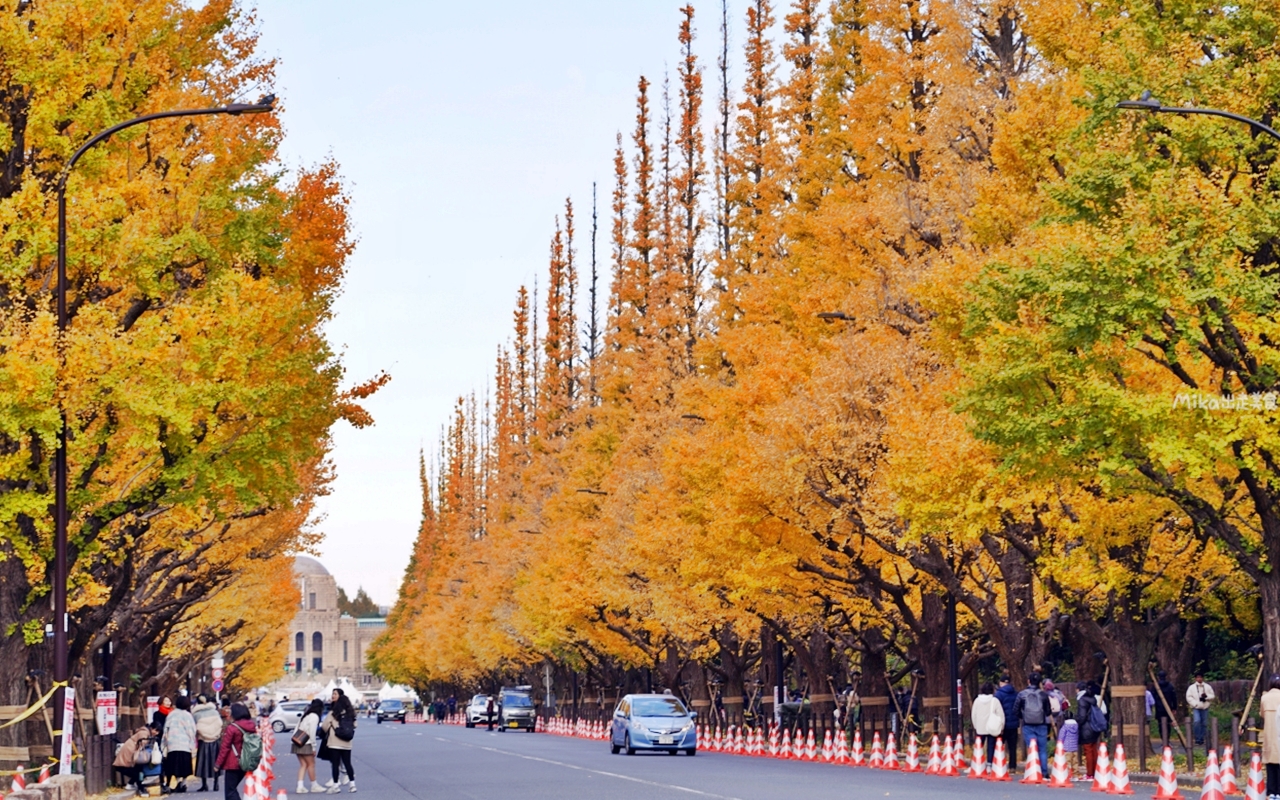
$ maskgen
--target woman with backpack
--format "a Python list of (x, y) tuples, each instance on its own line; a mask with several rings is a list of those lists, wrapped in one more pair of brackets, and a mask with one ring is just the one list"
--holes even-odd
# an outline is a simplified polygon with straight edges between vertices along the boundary
[(1086, 780), (1092, 780), (1097, 762), (1097, 746), (1107, 729), (1106, 715), (1101, 709), (1097, 697), (1100, 687), (1092, 681), (1085, 685), (1079, 694), (1075, 719), (1077, 724), (1080, 747), (1084, 755)]
[(224, 793), (225, 800), (240, 800), (239, 786), (247, 771), (242, 769), (240, 758), (245, 746), (246, 736), (258, 737), (257, 728), (247, 707), (242, 703), (236, 703), (231, 706), (231, 722), (225, 728), (219, 747), (217, 766), (225, 772)]
[[(315, 764), (318, 745), (316, 741), (321, 716), (324, 712), (324, 703), (317, 698), (312, 700), (303, 714), (291, 739), (291, 752), (298, 757), (299, 763), (298, 781), (296, 793), (323, 792), (324, 788), (317, 782)], [(306, 788), (305, 780), (309, 777), (311, 782), (311, 789)]]
[(326, 748), (329, 752), (331, 767), (332, 779), (328, 786), (327, 793), (337, 793), (340, 789), (339, 781), (340, 767), (344, 768), (350, 779), (349, 792), (357, 791), (351, 758), (352, 740), (355, 734), (356, 713), (350, 699), (346, 697), (342, 689), (334, 688), (331, 700), (331, 711), (322, 724), (320, 729), (326, 734)]
[(193, 755), (196, 749), (197, 739), (196, 725), (190, 710), (190, 701), (188, 697), (179, 695), (174, 702), (174, 706), (165, 721), (162, 737), (162, 746), (164, 753), (164, 768), (161, 789), (163, 795), (170, 791), (169, 778), (176, 778), (177, 782), (172, 791), (180, 793), (187, 791), (186, 780), (193, 772)]

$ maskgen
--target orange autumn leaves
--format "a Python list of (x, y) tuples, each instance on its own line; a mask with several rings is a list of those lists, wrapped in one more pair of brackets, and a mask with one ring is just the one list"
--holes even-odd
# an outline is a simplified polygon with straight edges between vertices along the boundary
[[(785, 9), (747, 2), (739, 86), (721, 94), (715, 121), (703, 123), (700, 66), (690, 60), (692, 9), (682, 10), (676, 81), (639, 81), (636, 120), (614, 161), (604, 346), (584, 362), (563, 344), (577, 336), (559, 302), (574, 244), (557, 233), (542, 331), (533, 335), (532, 303), (521, 289), (513, 344), (500, 350), (495, 393), (463, 400), (434, 462), (423, 472), (424, 518), (416, 555), (375, 662), (386, 677), (417, 682), (470, 680), (548, 660), (575, 668), (652, 667), (672, 687), (700, 667), (731, 672), (725, 648), (760, 640), (761, 629), (782, 635), (812, 673), (836, 655), (854, 663), (917, 663), (931, 697), (948, 693), (941, 596), (959, 601), (968, 667), (992, 655), (1022, 681), (1075, 617), (1072, 635), (1106, 650), (1124, 679), (1137, 681), (1161, 634), (1201, 617), (1239, 634), (1259, 621), (1229, 548), (1208, 535), (1176, 497), (1129, 474), (1119, 481), (1088, 460), (1019, 458), (1056, 439), (1056, 420), (1038, 420), (1001, 395), (992, 375), (1009, 366), (1034, 373), (1041, 345), (1068, 359), (1069, 345), (1040, 339), (1034, 299), (995, 320), (982, 313), (1019, 288), (999, 265), (1026, 263), (1020, 247), (1048, 252), (1112, 235), (1053, 217), (1107, 202), (1101, 167), (1073, 172), (1090, 151), (1124, 153), (1133, 139), (1116, 133), (1097, 92), (1116, 77), (1113, 40), (1061, 35), (1062, 19), (1091, 32), (1097, 23), (1068, 3), (911, 3), (796, 0)], [(1135, 49), (1154, 72), (1162, 56), (1154, 44)], [(1121, 37), (1139, 37), (1120, 14), (1106, 23)], [(714, 132), (711, 147), (691, 146), (690, 131)], [(997, 336), (1026, 348), (999, 352), (987, 344)], [(1112, 70), (1091, 78), (1087, 64)]]

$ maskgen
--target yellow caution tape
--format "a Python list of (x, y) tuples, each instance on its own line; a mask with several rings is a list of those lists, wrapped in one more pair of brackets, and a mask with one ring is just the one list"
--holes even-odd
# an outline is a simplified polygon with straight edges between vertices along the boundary
[(37, 773), (48, 766), (55, 766), (59, 764), (59, 759), (51, 757), (47, 764), (26, 769), (20, 770), (4, 771), (0, 771), (0, 777), (12, 777), (20, 774), (33, 773)]
[(3, 724), (0, 724), (0, 729), (14, 725), (26, 719), (38, 711), (52, 699), (58, 688), (68, 686), (67, 682), (55, 682), (44, 696), (38, 699), (35, 704), (30, 707), (13, 719)]

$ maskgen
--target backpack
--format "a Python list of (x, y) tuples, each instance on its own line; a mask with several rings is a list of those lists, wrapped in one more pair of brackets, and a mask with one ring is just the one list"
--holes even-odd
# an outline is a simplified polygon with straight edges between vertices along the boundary
[(1045, 705), (1047, 705), (1047, 696), (1042, 690), (1028, 688), (1023, 694), (1022, 722), (1027, 725), (1040, 725), (1045, 724)]
[(338, 738), (343, 740), (349, 742), (354, 738), (355, 732), (354, 720), (351, 715), (345, 714), (338, 720), (335, 733)]
[(262, 755), (262, 739), (258, 733), (244, 732), (242, 746), (239, 756), (239, 768), (246, 773), (254, 771), (260, 763)]
[(1088, 726), (1092, 732), (1099, 734), (1103, 733), (1108, 729), (1106, 714), (1096, 704), (1091, 707), (1088, 717)]

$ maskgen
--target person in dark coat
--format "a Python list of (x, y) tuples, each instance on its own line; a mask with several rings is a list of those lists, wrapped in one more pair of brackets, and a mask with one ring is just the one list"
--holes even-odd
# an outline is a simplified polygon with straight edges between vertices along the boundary
[(1002, 738), (1008, 764), (1018, 764), (1018, 732), (1019, 722), (1015, 713), (1015, 708), (1018, 692), (1012, 685), (1010, 676), (1006, 673), (1001, 675), (999, 687), (995, 691), (995, 698), (1000, 702), (1004, 715), (1004, 729)]
[[(1177, 724), (1177, 717), (1179, 694), (1176, 688), (1168, 679), (1166, 671), (1161, 670), (1157, 675), (1155, 714), (1157, 722), (1157, 727), (1161, 734), (1162, 746), (1168, 746), (1169, 740), (1168, 735)], [(1170, 718), (1169, 711), (1173, 711), (1174, 717)], [(1161, 703), (1161, 697), (1165, 699)]]
[(1099, 707), (1097, 697), (1100, 687), (1093, 681), (1086, 683), (1078, 696), (1075, 719), (1077, 723), (1081, 748), (1084, 758), (1086, 779), (1092, 779), (1096, 768), (1098, 743), (1105, 734), (1105, 729), (1099, 731), (1090, 721), (1093, 710)]

